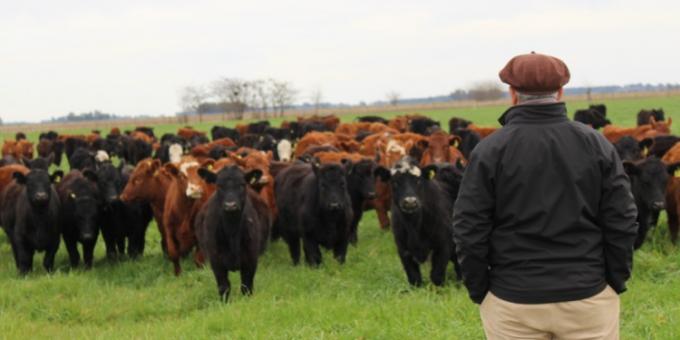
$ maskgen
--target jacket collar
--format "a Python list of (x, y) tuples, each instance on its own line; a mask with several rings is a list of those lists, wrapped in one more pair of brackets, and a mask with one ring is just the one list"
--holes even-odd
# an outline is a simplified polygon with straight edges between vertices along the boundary
[(524, 104), (513, 106), (511, 107), (502, 114), (498, 121), (502, 126), (512, 123), (533, 123), (537, 124), (544, 123), (553, 123), (568, 120), (567, 115), (566, 106), (564, 102), (555, 102), (557, 103), (541, 104)]

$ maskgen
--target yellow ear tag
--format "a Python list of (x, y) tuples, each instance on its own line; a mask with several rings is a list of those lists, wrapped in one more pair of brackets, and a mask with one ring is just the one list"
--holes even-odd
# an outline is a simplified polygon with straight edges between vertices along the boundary
[(157, 170), (153, 173), (153, 177), (157, 177), (159, 173), (159, 171)]
[(211, 164), (209, 164), (207, 168), (209, 170), (213, 170), (213, 165)]
[(453, 146), (457, 148), (458, 148), (459, 144), (458, 140), (457, 139), (454, 141), (454, 145)]
[(649, 153), (649, 151), (648, 147), (644, 147), (642, 151), (642, 155), (645, 157), (647, 157)]
[(76, 197), (75, 193), (70, 193), (70, 195), (69, 196), (73, 199), (77, 198)]
[(258, 180), (254, 177), (252, 177), (250, 181), (250, 184), (255, 184), (257, 181)]
[(428, 179), (433, 179), (435, 177), (436, 173), (434, 170), (430, 170), (428, 173)]
[(60, 183), (61, 179), (61, 176), (57, 176), (54, 181), (56, 182), (54, 183)]
[(679, 178), (680, 178), (680, 169), (676, 169), (678, 170), (675, 170), (674, 175), (674, 177)]

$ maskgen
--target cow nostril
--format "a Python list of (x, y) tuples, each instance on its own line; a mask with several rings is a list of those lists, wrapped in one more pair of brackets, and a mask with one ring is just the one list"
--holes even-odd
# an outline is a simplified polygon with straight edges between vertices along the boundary
[(238, 207), (236, 202), (225, 202), (224, 205), (225, 210), (230, 211), (236, 210)]
[(657, 202), (654, 202), (653, 204), (653, 208), (660, 210), (664, 209), (665, 207), (665, 202), (661, 201)]

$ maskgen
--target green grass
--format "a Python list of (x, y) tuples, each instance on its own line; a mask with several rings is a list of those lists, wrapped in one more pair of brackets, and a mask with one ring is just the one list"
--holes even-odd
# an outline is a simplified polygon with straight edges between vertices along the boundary
[[(155, 223), (149, 226), (145, 256), (140, 260), (109, 263), (104, 259), (104, 247), (101, 239), (96, 248), (94, 270), (69, 270), (65, 249), (62, 245), (57, 256), (56, 273), (47, 276), (40, 265), (42, 254), (36, 255), (34, 272), (24, 278), (18, 277), (5, 234), (0, 234), (0, 336), (4, 338), (249, 338), (324, 338), (411, 339), (415, 338), (478, 339), (483, 337), (477, 307), (468, 300), (466, 290), (459, 283), (451, 282), (443, 288), (428, 286), (418, 289), (409, 288), (398, 258), (391, 233), (380, 231), (374, 212), (368, 212), (360, 223), (360, 245), (350, 248), (346, 264), (340, 266), (325, 252), (323, 265), (317, 269), (292, 266), (285, 246), (281, 241), (272, 243), (261, 259), (255, 282), (255, 295), (246, 298), (234, 292), (228, 304), (219, 302), (211, 270), (196, 269), (189, 258), (183, 262), (184, 274), (174, 278), (170, 262), (163, 258), (159, 245), (160, 239)], [(680, 333), (680, 250), (670, 244), (665, 219), (663, 215), (659, 226), (652, 231), (649, 240), (635, 256), (634, 274), (627, 293), (622, 296), (622, 339), (678, 339)], [(646, 99), (623, 99), (606, 101), (611, 119), (618, 125), (635, 125), (635, 112), (644, 107), (663, 107), (669, 115), (680, 120), (680, 97)], [(505, 107), (481, 107), (472, 109), (439, 110), (426, 113), (445, 122), (453, 115), (470, 118), (482, 125), (493, 125)], [(174, 131), (178, 125), (157, 126), (157, 132)], [(570, 111), (585, 106), (583, 102), (570, 103)], [(232, 285), (240, 282), (237, 273), (231, 273)], [(674, 125), (674, 132), (679, 133), (678, 125)], [(423, 273), (430, 273), (426, 265)], [(207, 124), (197, 127), (208, 129)]]

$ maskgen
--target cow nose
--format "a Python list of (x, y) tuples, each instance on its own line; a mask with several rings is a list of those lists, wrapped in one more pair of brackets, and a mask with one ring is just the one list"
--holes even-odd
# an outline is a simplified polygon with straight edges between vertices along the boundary
[(80, 235), (83, 240), (90, 240), (94, 238), (94, 234), (92, 233), (84, 233)]
[(45, 192), (39, 192), (35, 194), (35, 199), (38, 201), (44, 201), (48, 199), (48, 194)]
[(232, 201), (229, 201), (224, 203), (224, 209), (227, 211), (232, 211), (237, 210), (238, 207), (236, 202)]
[(340, 210), (342, 208), (342, 204), (338, 202), (333, 202), (329, 203), (329, 208), (333, 210)]
[(367, 197), (370, 201), (371, 200), (376, 198), (376, 193), (373, 191), (367, 193)]
[(418, 206), (418, 202), (416, 197), (410, 196), (402, 199), (402, 206), (408, 209), (412, 209), (417, 207)]
[(109, 198), (110, 201), (114, 201), (118, 199), (118, 195), (110, 195)]
[(665, 202), (663, 201), (657, 201), (652, 204), (652, 207), (656, 210), (661, 210), (665, 209)]

